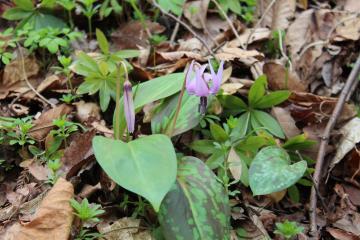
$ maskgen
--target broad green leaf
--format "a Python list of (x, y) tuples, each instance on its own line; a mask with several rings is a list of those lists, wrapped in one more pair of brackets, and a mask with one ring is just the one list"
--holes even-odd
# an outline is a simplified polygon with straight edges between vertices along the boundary
[[(172, 95), (178, 92), (182, 87), (185, 75), (184, 73), (175, 73), (173, 74), (165, 75), (140, 84), (133, 88), (134, 94), (136, 90), (136, 95), (134, 100), (134, 104), (135, 110), (147, 104), (164, 98)], [(122, 133), (126, 126), (123, 108), (121, 108), (120, 115), (120, 130)], [(120, 104), (123, 104), (123, 101), (121, 97)], [(114, 120), (115, 118), (115, 111), (114, 113)]]
[(241, 98), (231, 95), (221, 95), (216, 97), (218, 98), (224, 108), (227, 108), (238, 113), (240, 113), (244, 111), (249, 108), (248, 107), (247, 105)]
[(214, 141), (212, 140), (207, 140), (203, 139), (205, 140), (197, 140), (191, 143), (189, 147), (195, 151), (204, 154), (211, 154), (216, 150), (214, 145)]
[(291, 165), (290, 158), (285, 150), (276, 146), (269, 146), (259, 151), (252, 162), (249, 171), (249, 179), (250, 187), (254, 195), (263, 195), (272, 193), (280, 191), (285, 189), (296, 183), (303, 175), (307, 169), (307, 165), (306, 161), (300, 161), (295, 163)]
[[(195, 127), (199, 124), (200, 119), (200, 115), (198, 111), (199, 99), (200, 98), (193, 95), (189, 95), (185, 92), (182, 99), (181, 106), (180, 110), (172, 136), (175, 136), (185, 132)], [(167, 100), (159, 107), (159, 111), (155, 114), (151, 121), (151, 127), (153, 133), (160, 133), (158, 132), (167, 133), (172, 129), (173, 123), (178, 102), (179, 94), (176, 95)]]
[(19, 20), (30, 17), (32, 13), (33, 12), (23, 10), (23, 9), (16, 7), (12, 8), (11, 8), (5, 11), (2, 16), (4, 18), (7, 20), (13, 21), (15, 20)]
[(100, 107), (103, 112), (107, 109), (110, 102), (111, 96), (111, 91), (113, 90), (109, 89), (109, 88), (106, 82), (104, 82), (99, 90)]
[(216, 149), (213, 153), (206, 161), (206, 165), (211, 169), (215, 169), (222, 165), (225, 160), (225, 153), (222, 151), (218, 149)]
[(220, 126), (214, 123), (210, 125), (210, 131), (213, 138), (218, 142), (225, 142), (228, 138), (228, 136), (224, 129)]
[(289, 187), (287, 191), (288, 191), (288, 194), (291, 200), (295, 203), (299, 203), (300, 199), (300, 194), (299, 190), (296, 185), (293, 185)]
[(101, 30), (97, 29), (96, 30), (96, 36), (99, 46), (101, 50), (104, 54), (109, 54), (109, 44), (104, 34)]
[(266, 128), (269, 132), (279, 138), (284, 139), (285, 137), (284, 133), (281, 127), (277, 121), (270, 115), (264, 111), (254, 110), (251, 112), (252, 118), (253, 118), (262, 126)]
[(291, 93), (292, 92), (285, 90), (281, 90), (283, 91), (276, 91), (268, 94), (264, 96), (258, 101), (255, 103), (254, 108), (261, 109), (269, 108), (276, 105), (281, 103), (286, 100), (287, 100)]
[(98, 136), (93, 139), (93, 147), (95, 156), (100, 165), (107, 174), (111, 178), (119, 185), (126, 189), (142, 196), (150, 202), (156, 211), (158, 211), (162, 200), (173, 185), (176, 178), (177, 166), (177, 161), (174, 148), (170, 140), (167, 136), (158, 134), (143, 137), (127, 143), (120, 141)]
[(254, 152), (259, 151), (257, 150), (265, 145), (269, 144), (269, 142), (265, 137), (261, 136), (250, 136), (241, 142), (235, 147), (243, 151), (249, 151)]
[(30, 11), (34, 9), (34, 5), (32, 1), (33, 0), (14, 0), (15, 5), (20, 8), (27, 11)]
[(284, 148), (288, 150), (303, 150), (308, 149), (317, 143), (315, 142), (317, 141), (309, 140), (308, 140), (305, 134), (301, 134), (301, 135), (294, 136), (294, 137), (285, 142), (282, 146)]
[(244, 137), (245, 137), (248, 131), (250, 124), (250, 112), (246, 112), (239, 117), (237, 124), (230, 134), (232, 141), (235, 141)]
[(249, 104), (251, 107), (255, 107), (256, 102), (258, 102), (265, 94), (265, 90), (267, 82), (267, 79), (265, 75), (261, 75), (260, 77), (256, 79), (254, 83), (251, 87), (248, 96)]
[(49, 27), (55, 28), (62, 29), (67, 27), (66, 23), (61, 19), (49, 14), (43, 13), (36, 11), (34, 11), (29, 17), (24, 19), (18, 24), (17, 28), (21, 28), (27, 23), (28, 23), (36, 30)]
[(199, 159), (192, 157), (185, 157), (180, 160), (177, 179), (171, 190), (166, 196), (161, 206), (159, 214), (159, 219), (165, 239), (170, 240), (206, 240), (215, 239), (224, 240), (230, 238), (229, 227), (230, 212), (229, 207), (228, 198), (222, 185), (217, 180), (213, 172)]
[(121, 50), (113, 54), (116, 56), (122, 59), (129, 58), (138, 57), (140, 55), (140, 51), (139, 50), (127, 49), (123, 49), (125, 50)]
[(166, 12), (170, 11), (174, 13), (178, 16), (180, 16), (182, 12), (183, 5), (185, 1), (183, 0), (157, 0), (158, 4), (162, 7), (163, 11), (164, 9)]

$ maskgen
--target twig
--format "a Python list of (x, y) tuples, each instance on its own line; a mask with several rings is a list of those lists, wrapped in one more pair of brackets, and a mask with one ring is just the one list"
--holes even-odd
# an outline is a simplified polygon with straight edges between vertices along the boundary
[(240, 44), (243, 49), (245, 49), (245, 46), (240, 37), (232, 22), (227, 15), (223, 9), (220, 5), (216, 0), (212, 0), (212, 1), (223, 15), (224, 16), (226, 20), (236, 37)]
[(272, 0), (270, 4), (268, 5), (263, 14), (259, 20), (256, 24), (254, 28), (251, 31), (249, 35), (245, 44), (245, 48), (243, 49), (246, 49), (248, 45), (249, 40), (250, 40), (252, 35), (256, 29), (257, 28), (258, 28), (261, 23), (274, 4), (275, 4), (276, 0)]
[[(174, 29), (170, 38), (170, 45), (174, 45), (175, 39), (179, 29), (180, 24), (179, 21), (176, 21), (176, 25), (175, 25)], [(176, 19), (181, 20), (181, 15)]]
[(56, 105), (50, 102), (43, 96), (32, 86), (27, 77), (26, 73), (24, 57), (22, 52), (21, 48), (17, 42), (17, 48), (18, 46), (19, 53), (21, 60), (23, 76), (24, 80), (25, 78), (26, 83), (31, 90), (41, 99), (46, 103), (50, 105), (53, 108), (57, 107), (56, 106)]
[(349, 76), (341, 93), (337, 103), (335, 107), (324, 131), (321, 140), (314, 173), (313, 177), (314, 185), (311, 190), (310, 203), (310, 232), (314, 237), (318, 238), (316, 209), (317, 205), (316, 189), (319, 189), (319, 183), (322, 175), (322, 171), (324, 163), (325, 152), (329, 141), (330, 134), (335, 125), (338, 118), (341, 113), (347, 97), (349, 93), (351, 87), (356, 80), (360, 70), (360, 55), (359, 55), (355, 64)]
[(151, 1), (153, 5), (159, 9), (163, 14), (171, 18), (180, 24), (184, 27), (190, 32), (194, 35), (194, 37), (198, 39), (205, 47), (210, 55), (212, 55), (215, 59), (216, 57), (214, 54), (214, 53), (209, 46), (205, 41), (205, 40), (198, 35), (192, 28), (180, 19), (179, 19), (175, 16), (172, 14), (167, 12), (158, 4), (157, 4), (155, 0)]

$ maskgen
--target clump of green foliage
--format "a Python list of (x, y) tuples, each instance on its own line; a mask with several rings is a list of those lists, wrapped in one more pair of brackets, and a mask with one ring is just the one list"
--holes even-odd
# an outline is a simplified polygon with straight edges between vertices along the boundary
[(299, 225), (295, 222), (286, 220), (284, 222), (280, 223), (276, 223), (276, 229), (274, 232), (274, 233), (284, 237), (286, 239), (291, 239), (295, 237), (300, 233), (303, 232), (304, 228), (301, 226), (297, 226)]

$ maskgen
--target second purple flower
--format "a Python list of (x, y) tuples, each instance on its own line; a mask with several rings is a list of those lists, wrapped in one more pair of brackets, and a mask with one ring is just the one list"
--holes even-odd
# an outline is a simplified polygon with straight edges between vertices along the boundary
[[(201, 114), (205, 114), (207, 105), (207, 97), (210, 95), (215, 95), (219, 91), (222, 80), (223, 71), (223, 67), (224, 61), (221, 61), (220, 65), (216, 74), (209, 60), (209, 64), (201, 65), (193, 60), (190, 65), (190, 66), (186, 75), (186, 88), (187, 92), (191, 95), (195, 95), (200, 97), (199, 111)], [(205, 71), (209, 65), (210, 73)]]

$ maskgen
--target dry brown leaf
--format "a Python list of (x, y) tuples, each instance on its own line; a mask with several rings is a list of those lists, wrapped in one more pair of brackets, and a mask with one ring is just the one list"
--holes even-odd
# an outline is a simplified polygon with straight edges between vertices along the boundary
[(360, 213), (354, 212), (350, 212), (344, 216), (339, 220), (334, 223), (333, 222), (333, 226), (340, 229), (348, 232), (353, 234), (357, 236), (360, 236)]
[(21, 167), (26, 168), (28, 169), (31, 174), (32, 175), (38, 180), (43, 181), (48, 179), (48, 175), (50, 172), (48, 168), (39, 163), (40, 162), (33, 159), (29, 159), (31, 160), (26, 160), (21, 162), (20, 165)]
[(338, 141), (336, 153), (331, 162), (329, 167), (331, 169), (344, 158), (344, 156), (354, 148), (359, 141), (360, 143), (360, 118), (355, 117), (357, 118), (354, 118), (343, 126), (340, 130), (341, 134), (342, 134), (342, 138)]
[(151, 234), (150, 231), (139, 231), (140, 224), (140, 220), (139, 219), (129, 218), (125, 217), (118, 220), (113, 223), (114, 224), (108, 225), (98, 225), (98, 231), (103, 234), (104, 234), (104, 238), (100, 238), (102, 239), (113, 240), (152, 240)]
[(300, 134), (302, 132), (296, 127), (296, 123), (295, 121), (292, 117), (288, 109), (283, 108), (279, 107), (273, 107), (272, 110), (272, 114), (277, 120), (284, 131), (285, 134), (288, 139)]
[(264, 73), (267, 76), (270, 89), (275, 90), (282, 90), (287, 89), (293, 91), (297, 91), (301, 92), (306, 91), (307, 86), (300, 80), (296, 73), (297, 72), (290, 72), (282, 65), (275, 62), (268, 62), (264, 64), (263, 69)]
[(184, 3), (184, 16), (188, 19), (192, 26), (193, 26), (199, 29), (203, 29), (206, 25), (206, 18), (208, 10), (208, 7), (210, 0), (195, 0), (197, 1), (192, 1)]
[[(2, 85), (7, 86), (19, 81), (24, 80), (24, 78), (22, 62), (19, 58), (15, 60), (5, 66), (2, 81)], [(24, 59), (24, 63), (26, 75), (29, 78), (38, 74), (40, 68), (35, 58), (36, 57), (25, 57)]]
[(360, 238), (359, 236), (355, 236), (355, 235), (339, 229), (328, 227), (326, 229), (331, 235), (333, 237), (337, 240), (359, 240)]
[(230, 48), (226, 46), (224, 46), (216, 54), (216, 57), (220, 60), (228, 61), (232, 61), (236, 59), (241, 62), (248, 66), (250, 66), (262, 59), (264, 58), (264, 55), (256, 50), (244, 50), (240, 48)]
[[(60, 82), (60, 78), (56, 75), (52, 75), (47, 77), (37, 86), (36, 90), (40, 93), (44, 91), (45, 90), (50, 87), (57, 82)], [(33, 92), (31, 92), (27, 94), (24, 96), (27, 98), (32, 98), (36, 96), (37, 95)]]
[[(138, 49), (138, 46), (147, 47), (148, 45), (148, 41), (149, 37), (143, 27), (140, 21), (132, 21), (126, 23), (123, 25), (111, 35), (112, 41), (116, 49)], [(166, 28), (156, 22), (146, 21), (145, 23), (147, 27), (152, 34), (158, 34), (162, 33)]]
[(348, 14), (338, 17), (337, 21), (338, 21), (336, 29), (336, 37), (333, 39), (337, 41), (351, 40), (355, 41), (359, 39), (360, 37), (360, 16), (357, 14)]
[(69, 114), (72, 110), (71, 106), (64, 104), (60, 105), (41, 114), (41, 115), (38, 119), (33, 122), (34, 126), (30, 131), (29, 135), (35, 139), (39, 141), (46, 137), (49, 132), (51, 131), (52, 127), (52, 121), (62, 116), (63, 115)]
[(266, 40), (271, 36), (271, 31), (267, 28), (259, 28), (253, 29), (249, 28), (251, 29), (245, 29), (245, 31), (240, 35), (240, 39), (236, 38), (232, 40), (228, 43), (228, 47), (237, 47), (241, 46), (241, 43), (245, 43), (250, 44), (254, 42)]
[(235, 180), (240, 180), (242, 172), (242, 163), (240, 158), (236, 152), (232, 147), (229, 152), (227, 161), (229, 164), (229, 169), (231, 173)]
[(360, 12), (360, 1), (356, 0), (346, 0), (344, 8), (344, 10), (352, 12)]
[(66, 178), (70, 178), (70, 177), (75, 175), (87, 161), (89, 156), (93, 155), (92, 148), (92, 140), (95, 135), (95, 130), (91, 130), (82, 134), (76, 135), (70, 145), (65, 149), (63, 157), (61, 158), (62, 166), (59, 171), (60, 171), (66, 174)]
[[(327, 97), (315, 95), (310, 93), (300, 92), (292, 92), (288, 100), (292, 103), (289, 108), (292, 116), (295, 120), (295, 121), (300, 122), (305, 125), (316, 124), (320, 123), (327, 122), (338, 100), (338, 98)], [(350, 104), (345, 104), (342, 113), (339, 117), (338, 122), (339, 123), (343, 122), (352, 118), (356, 115), (356, 110), (354, 105)]]
[(36, 213), (34, 219), (30, 222), (26, 224), (15, 224), (5, 232), (4, 240), (68, 240), (73, 219), (73, 211), (69, 201), (74, 196), (74, 190), (72, 184), (61, 178), (60, 178), (41, 203), (39, 208)]
[(232, 95), (236, 93), (239, 89), (243, 88), (244, 85), (240, 83), (225, 83), (221, 85), (221, 89), (223, 90), (223, 94), (226, 95)]
[[(266, 13), (261, 24), (262, 27), (268, 27), (272, 29), (273, 30), (283, 30), (287, 28), (289, 24), (289, 20), (294, 17), (296, 5), (296, 0), (277, 0), (273, 5), (270, 10)], [(260, 6), (257, 8), (258, 12), (258, 16), (262, 16), (269, 5), (272, 1), (273, 0), (259, 0), (257, 6)]]
[(76, 115), (77, 119), (81, 122), (85, 122), (90, 118), (97, 119), (95, 120), (100, 120), (101, 118), (100, 112), (100, 108), (98, 104), (91, 102), (80, 101), (72, 104), (76, 106)]

